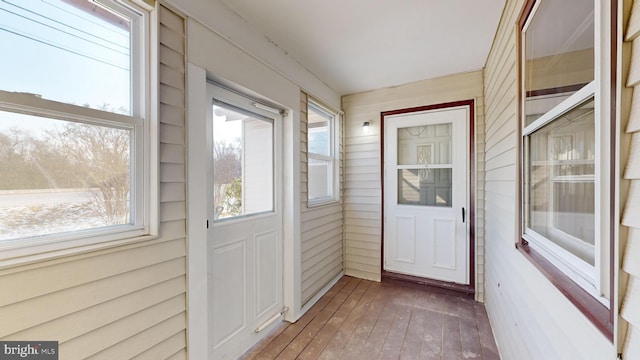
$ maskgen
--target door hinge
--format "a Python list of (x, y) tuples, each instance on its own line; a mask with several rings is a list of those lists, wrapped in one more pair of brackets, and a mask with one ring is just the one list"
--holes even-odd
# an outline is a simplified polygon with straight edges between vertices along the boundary
[(209, 221), (207, 218), (206, 223), (206, 227), (208, 230), (209, 226)]

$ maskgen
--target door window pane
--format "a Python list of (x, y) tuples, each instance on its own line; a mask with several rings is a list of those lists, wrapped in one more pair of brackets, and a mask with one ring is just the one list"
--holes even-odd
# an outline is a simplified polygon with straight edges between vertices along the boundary
[(216, 103), (213, 107), (214, 112), (213, 128), (214, 202), (214, 219), (222, 219), (264, 212), (273, 211), (273, 145), (273, 121), (255, 114)]
[(451, 123), (443, 124), (398, 128), (397, 136), (398, 152), (398, 165), (420, 165), (451, 164)]
[(440, 206), (443, 207), (452, 207), (452, 169), (398, 169), (398, 204), (407, 205)]
[(529, 139), (529, 160), (528, 187), (529, 192), (528, 219), (528, 228), (543, 236), (588, 263), (594, 266), (595, 222), (595, 133), (593, 100), (562, 116), (533, 133)]

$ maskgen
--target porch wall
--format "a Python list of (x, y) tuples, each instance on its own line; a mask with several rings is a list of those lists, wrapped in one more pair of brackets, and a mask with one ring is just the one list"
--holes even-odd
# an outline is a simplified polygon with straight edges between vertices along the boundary
[(15, 267), (0, 269), (0, 338), (4, 340), (56, 340), (60, 342), (59, 354), (61, 359), (85, 359), (97, 354), (100, 358), (127, 359), (136, 356), (152, 359), (186, 359), (185, 239), (184, 68), (184, 25), (181, 18), (161, 7), (160, 54), (160, 190), (160, 213), (159, 238), (155, 240)]
[[(308, 103), (308, 95), (301, 91), (300, 104), (300, 191), (301, 213), (301, 301), (303, 306), (315, 295), (342, 272), (344, 267), (343, 214), (343, 206), (342, 202), (343, 196), (344, 175), (343, 126), (339, 127), (339, 202), (312, 207), (308, 207), (308, 135), (307, 131), (308, 113), (307, 107)], [(342, 126), (342, 120), (336, 123)]]
[[(620, 313), (622, 318), (620, 344), (624, 359), (635, 359), (640, 358), (640, 105), (640, 1), (624, 1), (624, 18), (627, 25), (623, 50), (623, 83), (626, 87), (622, 99), (622, 116), (623, 122), (620, 130), (624, 133), (621, 137), (621, 166), (623, 170), (623, 179), (621, 189), (621, 194), (623, 210), (620, 250), (622, 254), (622, 266), (620, 295), (622, 302)], [(622, 240), (627, 240), (626, 245)], [(627, 330), (624, 334), (625, 326)]]
[[(375, 281), (381, 280), (382, 192), (381, 181), (381, 135), (380, 122), (381, 112), (399, 109), (471, 99), (475, 99), (476, 129), (477, 138), (476, 145), (477, 160), (476, 209), (476, 277), (477, 299), (482, 300), (483, 296), (484, 262), (484, 210), (484, 186), (483, 182), (484, 164), (484, 144), (483, 140), (484, 126), (483, 75), (482, 70), (416, 82), (404, 85), (367, 92), (344, 96), (342, 100), (342, 107), (345, 112), (345, 197), (344, 201), (345, 227), (345, 274)], [(363, 133), (362, 124), (366, 121), (372, 121), (368, 135)]]
[(539, 270), (514, 247), (519, 238), (516, 227), (518, 207), (516, 197), (518, 185), (516, 179), (518, 168), (516, 164), (518, 146), (516, 44), (516, 22), (524, 0), (512, 0), (507, 2), (486, 66), (484, 84), (486, 127), (485, 227), (486, 245), (486, 306), (501, 356), (506, 359), (554, 359), (560, 357), (580, 359), (610, 359), (615, 357), (615, 349), (605, 336), (600, 333), (579, 310), (546, 279)]

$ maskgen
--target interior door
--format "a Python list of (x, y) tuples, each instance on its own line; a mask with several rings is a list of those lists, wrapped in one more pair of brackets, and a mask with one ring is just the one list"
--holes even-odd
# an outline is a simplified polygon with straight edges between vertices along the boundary
[(208, 229), (208, 286), (210, 349), (210, 359), (236, 359), (260, 339), (281, 316), (283, 305), (281, 185), (281, 132), (282, 118), (275, 108), (272, 112), (266, 106), (255, 107), (256, 101), (209, 83), (207, 90), (211, 102), (208, 119), (208, 145), (211, 156), (209, 176), (209, 211), (213, 220)]
[(385, 116), (384, 201), (385, 224), (384, 229), (384, 267), (385, 271), (462, 284), (469, 284), (468, 187), (469, 180), (468, 161), (468, 128), (470, 111), (468, 106)]

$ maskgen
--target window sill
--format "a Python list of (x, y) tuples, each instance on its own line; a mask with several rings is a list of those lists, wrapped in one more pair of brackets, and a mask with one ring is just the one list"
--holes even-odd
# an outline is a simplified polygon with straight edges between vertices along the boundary
[(583, 314), (604, 335), (613, 343), (613, 323), (611, 311), (557, 268), (548, 260), (529, 246), (524, 239), (521, 243), (516, 243), (516, 247), (528, 260), (532, 262), (551, 283)]
[(19, 252), (10, 252), (4, 256), (0, 257), (0, 270), (18, 266), (22, 266), (40, 262), (53, 260), (71, 256), (75, 256), (97, 251), (106, 250), (113, 248), (131, 245), (156, 239), (160, 236), (154, 235), (141, 235), (128, 238), (111, 240), (110, 241), (94, 242), (89, 243), (88, 239), (85, 244), (74, 246), (62, 243), (57, 243), (37, 245), (28, 248), (24, 248)]
[(327, 206), (340, 205), (341, 201), (340, 200), (332, 199), (324, 199), (320, 200), (308, 200), (307, 203), (307, 208), (318, 208)]

